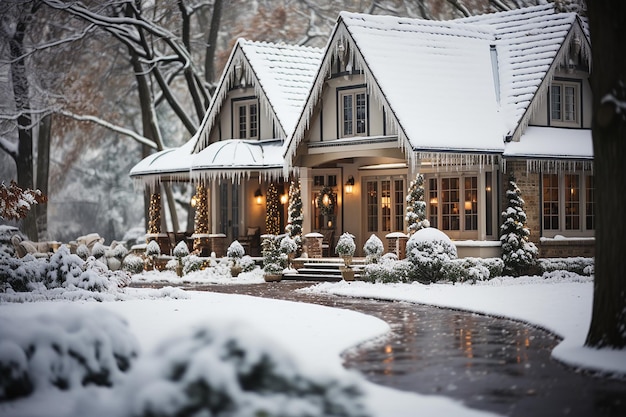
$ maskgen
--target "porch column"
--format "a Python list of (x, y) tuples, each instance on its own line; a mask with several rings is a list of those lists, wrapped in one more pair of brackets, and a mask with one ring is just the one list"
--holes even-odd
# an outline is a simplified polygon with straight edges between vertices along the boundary
[(303, 215), (302, 234), (305, 235), (311, 232), (312, 214), (312, 203), (311, 199), (312, 179), (310, 176), (311, 169), (307, 168), (301, 168), (300, 171), (301, 196), (302, 204), (302, 217)]
[(148, 228), (148, 234), (157, 234), (161, 233), (161, 195), (159, 192), (155, 192), (150, 195), (149, 215)]
[(193, 247), (194, 251), (202, 253), (202, 252), (206, 252), (210, 253), (209, 230), (208, 205), (207, 190), (203, 183), (199, 183), (196, 188), (196, 196), (195, 194), (196, 201), (194, 225), (194, 243)]

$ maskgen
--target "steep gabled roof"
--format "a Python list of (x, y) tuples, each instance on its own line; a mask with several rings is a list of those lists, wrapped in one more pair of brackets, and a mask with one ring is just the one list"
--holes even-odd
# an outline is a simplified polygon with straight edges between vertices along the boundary
[(493, 29), (498, 58), (500, 102), (503, 116), (509, 130), (509, 134), (516, 141), (527, 126), (535, 106), (539, 103), (539, 97), (543, 96), (556, 69), (567, 64), (572, 41), (576, 40), (579, 44), (583, 56), (589, 66), (591, 57), (589, 37), (585, 22), (574, 13), (557, 13), (554, 8), (554, 4), (548, 4), (460, 19), (455, 21), (475, 25), (486, 25)]
[(323, 52), (320, 48), (292, 45), (250, 41), (240, 38), (232, 51), (206, 115), (196, 136), (197, 142), (193, 151), (198, 152), (208, 145), (209, 134), (231, 87), (237, 82), (236, 74), (240, 67), (247, 84), (253, 86), (263, 106), (268, 109), (270, 117), (273, 121), (276, 129), (277, 138), (284, 139), (290, 135), (305, 99), (318, 66)]
[(326, 48), (325, 55), (298, 123), (285, 147), (285, 158), (288, 165), (292, 164), (298, 145), (303, 138), (318, 100), (333, 58), (341, 45), (351, 52), (350, 58), (364, 73), (369, 91), (380, 101), (386, 112), (388, 124), (398, 130), (398, 146), (404, 149), (411, 161), (417, 156), (426, 157), (441, 153), (468, 154), (502, 154), (506, 137), (519, 137), (528, 123), (534, 104), (538, 103), (537, 95), (545, 89), (553, 72), (568, 55), (570, 41), (576, 36), (581, 36), (583, 55), (588, 57), (589, 45), (582, 21), (573, 13), (556, 13), (552, 4), (450, 21), (438, 21), (347, 13), (341, 13)]

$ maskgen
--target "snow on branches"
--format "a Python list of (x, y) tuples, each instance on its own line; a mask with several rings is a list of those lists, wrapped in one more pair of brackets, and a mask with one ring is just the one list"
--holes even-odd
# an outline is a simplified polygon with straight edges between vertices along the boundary
[(419, 230), (430, 226), (429, 222), (426, 218), (426, 204), (424, 200), (424, 178), (422, 174), (417, 174), (416, 179), (410, 183), (408, 191), (406, 213), (405, 219), (407, 223), (407, 227), (409, 234), (412, 234)]
[(46, 196), (42, 194), (40, 190), (24, 189), (20, 188), (16, 182), (12, 180), (8, 187), (3, 181), (0, 185), (0, 218), (8, 220), (18, 220), (24, 218), (34, 205), (47, 202)]

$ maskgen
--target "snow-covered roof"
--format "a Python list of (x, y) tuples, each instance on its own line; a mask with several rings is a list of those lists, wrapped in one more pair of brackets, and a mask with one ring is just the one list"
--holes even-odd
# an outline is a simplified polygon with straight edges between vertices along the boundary
[(519, 142), (507, 142), (503, 156), (507, 158), (544, 159), (558, 159), (593, 160), (593, 153), (592, 134), (590, 129), (573, 129), (548, 127), (528, 126)]
[(220, 79), (216, 92), (197, 135), (197, 143), (194, 149), (197, 152), (209, 144), (209, 134), (231, 87), (237, 82), (235, 74), (238, 68), (242, 70), (247, 84), (253, 85), (261, 103), (267, 110), (276, 127), (276, 138), (284, 139), (291, 134), (306, 98), (323, 53), (322, 49), (313, 47), (253, 41), (238, 39)]
[[(506, 137), (519, 138), (530, 117), (531, 103), (550, 74), (559, 64), (555, 62), (569, 51), (566, 40), (577, 34), (583, 37), (582, 51), (587, 56), (588, 39), (583, 33), (581, 21), (572, 13), (555, 13), (553, 4), (450, 21), (435, 21), (342, 12), (327, 46), (326, 53), (302, 114), (285, 148), (285, 159), (291, 165), (299, 143), (303, 138), (318, 100), (333, 57), (338, 54), (339, 44), (351, 52), (350, 59), (363, 70), (369, 90), (386, 110), (387, 123), (398, 130), (398, 143), (412, 161), (417, 157), (431, 157), (438, 153), (467, 154), (502, 154)], [(580, 23), (574, 35), (571, 30), (575, 22)]]
[(191, 165), (191, 175), (193, 179), (211, 180), (225, 178), (237, 181), (243, 177), (249, 177), (251, 172), (259, 172), (261, 176), (272, 179), (280, 177), (283, 171), (282, 140), (268, 140), (264, 141), (236, 139), (231, 139), (213, 143), (194, 156)]
[(191, 153), (196, 140), (193, 138), (182, 146), (175, 148), (169, 148), (152, 154), (143, 159), (132, 168), (129, 174), (131, 178), (142, 184), (147, 184), (154, 185), (160, 182), (163, 177), (170, 177), (170, 179), (181, 180), (188, 179), (192, 157)]
[(533, 110), (532, 106), (540, 103), (537, 97), (541, 97), (548, 86), (554, 72), (559, 66), (564, 65), (569, 57), (571, 41), (577, 37), (584, 59), (590, 60), (590, 46), (586, 24), (574, 13), (557, 13), (552, 3), (536, 6), (460, 19), (454, 21), (474, 25), (487, 26), (493, 30), (495, 47), (497, 52), (497, 57), (501, 111), (510, 135), (517, 140), (528, 124)]

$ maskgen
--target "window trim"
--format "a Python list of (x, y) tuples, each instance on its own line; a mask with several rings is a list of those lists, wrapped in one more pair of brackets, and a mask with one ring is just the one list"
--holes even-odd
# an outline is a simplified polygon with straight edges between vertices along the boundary
[[(338, 87), (336, 89), (336, 116), (337, 138), (365, 137), (369, 136), (370, 126), (370, 98), (365, 84), (361, 84), (352, 86)], [(353, 115), (352, 120), (353, 130), (353, 134), (347, 135), (343, 133), (344, 114), (343, 97), (344, 97), (350, 95), (353, 97)], [(357, 124), (356, 105), (356, 95), (361, 93), (365, 94), (365, 132), (361, 133), (355, 133)]]
[[(233, 98), (231, 101), (231, 137), (234, 139), (259, 140), (261, 133), (261, 124), (259, 100), (254, 96), (249, 96), (245, 97)], [(249, 110), (251, 105), (256, 105), (257, 113), (256, 111), (257, 123), (257, 134), (254, 136), (250, 136), (250, 122), (249, 118), (250, 112)], [(239, 110), (241, 106), (246, 106), (246, 112), (247, 116), (246, 125), (246, 137), (241, 139), (240, 135), (239, 116), (240, 118)]]
[[(548, 126), (578, 128), (582, 128), (583, 112), (583, 96), (582, 98), (583, 83), (581, 79), (577, 79), (560, 77), (554, 77), (554, 78), (548, 89), (547, 112), (547, 118)], [(563, 101), (565, 87), (574, 87), (575, 107), (574, 116), (574, 120), (564, 120), (565, 111)], [(552, 116), (552, 88), (555, 86), (560, 86), (561, 90), (561, 115), (560, 119), (554, 119)]]

